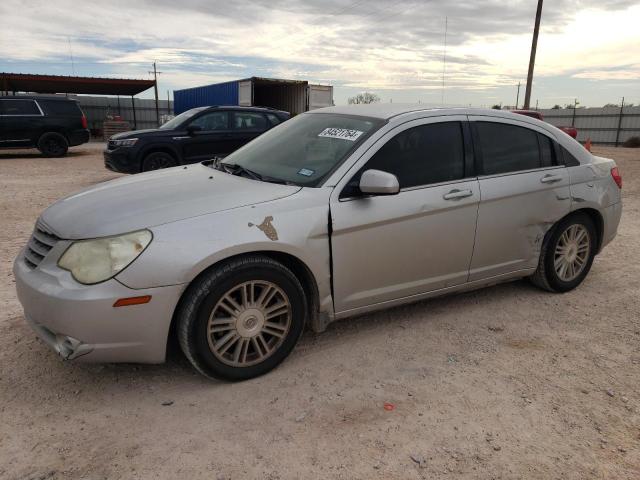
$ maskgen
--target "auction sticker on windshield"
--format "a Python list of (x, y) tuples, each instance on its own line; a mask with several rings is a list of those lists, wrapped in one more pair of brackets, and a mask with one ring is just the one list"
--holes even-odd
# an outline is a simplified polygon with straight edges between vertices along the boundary
[(340, 128), (326, 128), (318, 134), (318, 137), (324, 137), (342, 139), (350, 141), (356, 141), (364, 132), (357, 130), (348, 129)]

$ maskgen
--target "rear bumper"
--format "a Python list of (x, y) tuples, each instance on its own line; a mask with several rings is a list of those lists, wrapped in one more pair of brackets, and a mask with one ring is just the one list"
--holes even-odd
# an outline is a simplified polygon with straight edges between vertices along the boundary
[(113, 150), (107, 149), (103, 151), (105, 168), (115, 172), (131, 174), (138, 173), (141, 171), (141, 167), (140, 162), (135, 160), (135, 156), (132, 153), (130, 148), (125, 149), (117, 148)]
[[(167, 338), (174, 309), (183, 290), (182, 285), (137, 290), (128, 288), (114, 279), (93, 286), (84, 286), (74, 281), (69, 273), (56, 267), (54, 262), (48, 262), (46, 258), (41, 265), (34, 269), (27, 266), (21, 253), (16, 260), (13, 269), (18, 297), (23, 307), (26, 320), (39, 337), (64, 359), (91, 362), (117, 362), (162, 363), (165, 358)], [(113, 304), (117, 299), (151, 294), (152, 298), (148, 304), (114, 308)]]
[(79, 129), (81, 130), (76, 130), (69, 133), (68, 137), (69, 145), (71, 146), (75, 146), (90, 142), (90, 131), (87, 129)]

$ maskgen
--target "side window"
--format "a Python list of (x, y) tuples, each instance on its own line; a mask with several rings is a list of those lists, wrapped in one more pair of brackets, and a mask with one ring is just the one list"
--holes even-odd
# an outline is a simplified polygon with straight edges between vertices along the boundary
[(482, 154), (483, 172), (486, 175), (505, 173), (540, 168), (541, 164), (541, 159), (536, 132), (530, 129), (508, 124), (488, 122), (475, 122), (479, 138), (479, 146)]
[(387, 142), (367, 163), (362, 170), (375, 169), (392, 173), (397, 176), (401, 188), (405, 188), (455, 180), (464, 178), (464, 149), (462, 129), (460, 122), (441, 122), (414, 127), (400, 133)]
[(268, 113), (266, 114), (272, 126), (278, 125), (281, 121), (277, 116), (273, 114)]
[(555, 153), (554, 146), (552, 140), (548, 137), (542, 134), (538, 134), (539, 144), (541, 157), (542, 167), (550, 167), (558, 164), (555, 157)]
[(233, 129), (238, 130), (266, 130), (267, 126), (266, 118), (262, 114), (250, 112), (245, 112), (235, 111), (234, 114)]
[(560, 150), (563, 162), (565, 166), (569, 167), (578, 166), (580, 165), (580, 161), (568, 151), (565, 147), (561, 146), (560, 145)]
[(39, 103), (43, 109), (46, 113), (51, 115), (72, 116), (81, 116), (82, 113), (77, 102), (72, 101), (58, 100), (40, 100)]
[(212, 111), (214, 112), (207, 113), (197, 118), (190, 123), (190, 126), (199, 126), (204, 131), (227, 130), (228, 128), (229, 113), (225, 111)]
[(5, 115), (9, 116), (16, 115), (36, 115), (40, 116), (41, 114), (34, 100), (7, 100), (9, 99), (0, 101), (0, 115)]

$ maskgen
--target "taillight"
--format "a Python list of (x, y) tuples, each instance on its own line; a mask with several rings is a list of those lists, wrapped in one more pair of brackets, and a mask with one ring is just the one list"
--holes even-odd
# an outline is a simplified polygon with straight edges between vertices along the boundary
[(82, 126), (83, 129), (87, 129), (88, 128), (88, 124), (86, 116), (83, 114), (81, 118)]
[(613, 167), (611, 170), (611, 175), (613, 179), (617, 185), (621, 190), (622, 186), (622, 178), (617, 167)]

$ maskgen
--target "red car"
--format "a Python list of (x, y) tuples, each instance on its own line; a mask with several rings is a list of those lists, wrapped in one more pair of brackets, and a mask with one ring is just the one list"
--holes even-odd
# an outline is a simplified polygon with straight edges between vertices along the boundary
[[(544, 117), (541, 113), (537, 111), (527, 110), (512, 110), (513, 113), (521, 114), (544, 121)], [(577, 138), (577, 128), (570, 126), (559, 126), (557, 127), (575, 139)]]

